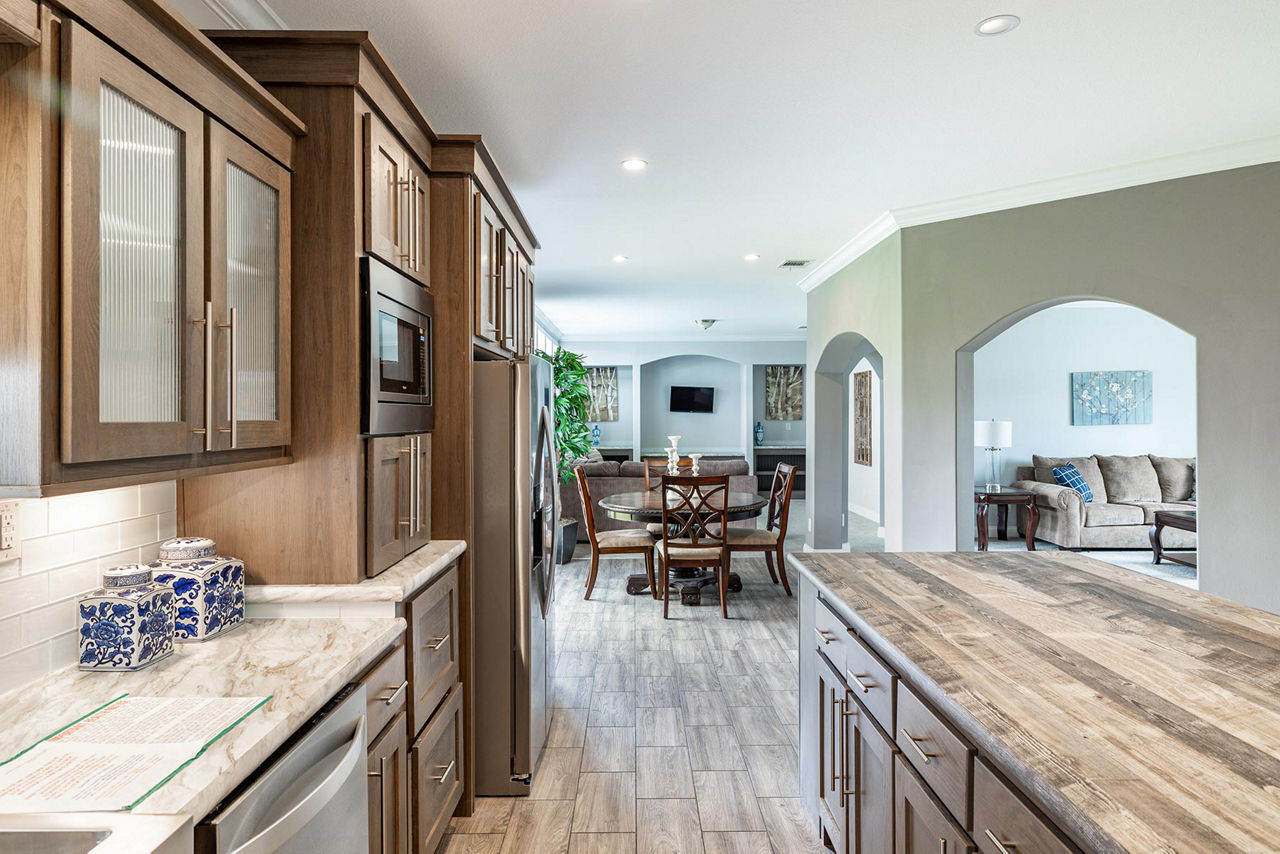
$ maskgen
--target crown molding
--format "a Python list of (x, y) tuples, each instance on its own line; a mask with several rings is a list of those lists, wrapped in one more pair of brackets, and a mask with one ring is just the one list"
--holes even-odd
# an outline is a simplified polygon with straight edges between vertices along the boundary
[(904, 228), (1126, 188), (1168, 180), (1261, 164), (1280, 160), (1280, 136), (1272, 136), (1174, 155), (936, 202), (892, 209), (884, 212), (796, 284), (807, 294), (890, 235)]
[(740, 335), (693, 338), (665, 333), (637, 333), (604, 337), (597, 333), (592, 335), (566, 335), (561, 340), (561, 344), (606, 343), (612, 345), (618, 343), (661, 343), (711, 345), (723, 343), (781, 342), (806, 342), (807, 338), (803, 334), (771, 335)]
[(287, 25), (265, 0), (203, 0), (204, 5), (229, 27), (237, 29), (288, 29)]

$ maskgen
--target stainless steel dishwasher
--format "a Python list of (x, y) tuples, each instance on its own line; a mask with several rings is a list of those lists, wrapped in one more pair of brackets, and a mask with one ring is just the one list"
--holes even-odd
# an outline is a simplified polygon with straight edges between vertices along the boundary
[(363, 685), (348, 685), (226, 800), (195, 827), (195, 854), (319, 854), (366, 854), (368, 848), (365, 693)]

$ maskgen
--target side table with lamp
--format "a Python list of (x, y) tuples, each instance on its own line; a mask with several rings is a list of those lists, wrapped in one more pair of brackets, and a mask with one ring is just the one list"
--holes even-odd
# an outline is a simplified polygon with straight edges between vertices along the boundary
[(1000, 482), (1000, 450), (1012, 446), (1012, 422), (994, 420), (974, 421), (974, 445), (985, 449), (988, 455), (989, 467), (986, 483), (981, 487), (975, 487), (974, 494), (978, 551), (987, 551), (989, 542), (988, 509), (991, 505), (997, 506), (997, 525), (998, 535), (1001, 540), (1008, 540), (1008, 506), (1024, 506), (1027, 510), (1026, 547), (1028, 551), (1035, 551), (1034, 538), (1039, 516), (1034, 493), (1002, 486)]

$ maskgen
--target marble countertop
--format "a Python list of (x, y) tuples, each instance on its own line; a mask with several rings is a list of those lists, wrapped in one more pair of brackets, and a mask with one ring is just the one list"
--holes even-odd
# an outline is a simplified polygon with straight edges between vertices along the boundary
[(336, 585), (246, 585), (246, 601), (251, 604), (275, 603), (372, 602), (400, 602), (440, 574), (467, 549), (464, 540), (434, 540), (406, 557), (376, 576), (356, 584)]
[(141, 696), (180, 697), (269, 696), (273, 698), (234, 728), (133, 810), (133, 814), (189, 815), (197, 822), (251, 773), (346, 684), (366, 670), (406, 630), (403, 619), (251, 619), (224, 636), (199, 644), (181, 644), (172, 656), (142, 671), (113, 673), (84, 671), (68, 667), (0, 696), (0, 757), (11, 757), (35, 741), (124, 693)]

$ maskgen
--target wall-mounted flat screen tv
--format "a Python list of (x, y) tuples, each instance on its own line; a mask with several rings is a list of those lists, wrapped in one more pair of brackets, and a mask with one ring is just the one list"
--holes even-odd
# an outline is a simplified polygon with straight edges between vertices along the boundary
[(712, 413), (714, 404), (714, 387), (707, 387), (672, 386), (670, 396), (670, 411), (675, 412), (706, 413)]

